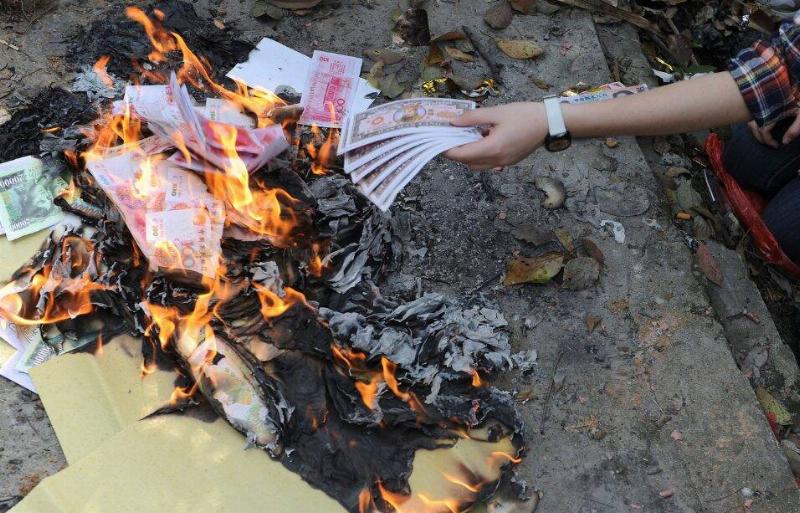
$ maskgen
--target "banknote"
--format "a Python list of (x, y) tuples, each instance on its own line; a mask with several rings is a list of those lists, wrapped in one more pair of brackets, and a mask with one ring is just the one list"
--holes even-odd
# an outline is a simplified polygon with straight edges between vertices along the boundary
[(38, 335), (32, 338), (22, 352), (16, 364), (16, 371), (27, 373), (31, 368), (39, 365), (57, 356), (80, 348), (96, 342), (96, 336), (87, 336), (80, 338), (71, 338), (58, 334), (49, 339), (44, 339), (41, 335), (39, 327), (35, 326), (34, 328)]
[(247, 115), (242, 113), (240, 108), (237, 105), (230, 101), (218, 98), (208, 98), (204, 106), (198, 110), (205, 118), (212, 121), (216, 121), (246, 128), (254, 128), (255, 124), (254, 119)]
[(214, 277), (217, 269), (220, 253), (219, 241), (222, 235), (223, 224), (212, 218), (205, 208), (190, 208), (186, 209), (146, 213), (145, 217), (147, 242), (150, 253), (151, 263), (163, 270), (191, 271), (207, 277)]
[(13, 240), (54, 225), (63, 219), (63, 212), (53, 201), (55, 196), (68, 185), (61, 177), (46, 170), (44, 164), (39, 159), (28, 156), (0, 164), (0, 223), (3, 227), (9, 240)]
[(473, 101), (442, 98), (416, 98), (390, 102), (353, 115), (347, 119), (340, 140), (338, 154), (345, 154), (359, 147), (388, 138), (418, 133), (427, 129), (434, 129), (438, 135), (465, 133), (469, 131), (477, 133), (476, 128), (452, 127), (451, 121), (476, 107)]
[(147, 157), (129, 153), (125, 153), (106, 159), (89, 160), (87, 167), (99, 185), (117, 208), (138, 246), (147, 257), (152, 269), (171, 269), (177, 266), (174, 256), (181, 255), (181, 262), (190, 270), (209, 277), (215, 275), (225, 214), (224, 205), (208, 191), (206, 186), (198, 175), (180, 167), (168, 160), (149, 161)]
[(383, 211), (389, 210), (388, 209), (402, 190), (423, 168), (428, 162), (438, 155), (460, 144), (460, 142), (454, 141), (442, 142), (428, 147), (414, 158), (404, 164), (401, 169), (395, 171), (374, 190), (367, 194), (370, 200)]
[(314, 124), (325, 127), (340, 127), (341, 121), (350, 114), (361, 71), (362, 60), (355, 57), (320, 51), (315, 51), (312, 56), (311, 63), (306, 79), (306, 83), (301, 100), (304, 110), (298, 123), (307, 125)]

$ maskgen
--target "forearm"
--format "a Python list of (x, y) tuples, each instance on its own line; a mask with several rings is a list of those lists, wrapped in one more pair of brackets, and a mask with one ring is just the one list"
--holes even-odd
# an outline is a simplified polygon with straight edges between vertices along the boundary
[(574, 137), (594, 137), (616, 135), (629, 135), (646, 136), (674, 134), (717, 127), (750, 120), (751, 115), (734, 80), (728, 72), (722, 72), (657, 88), (643, 93), (600, 102), (577, 105), (562, 105), (567, 128)]

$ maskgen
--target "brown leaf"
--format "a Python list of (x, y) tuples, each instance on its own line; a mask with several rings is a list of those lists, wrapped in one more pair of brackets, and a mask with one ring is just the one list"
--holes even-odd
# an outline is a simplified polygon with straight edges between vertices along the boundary
[(544, 80), (537, 78), (532, 78), (531, 81), (540, 89), (544, 90), (548, 90), (553, 86)]
[(525, 226), (516, 228), (512, 231), (512, 235), (517, 239), (527, 242), (536, 246), (539, 246), (547, 243), (553, 241), (553, 233), (549, 231), (533, 226)]
[(600, 324), (602, 322), (602, 318), (596, 315), (588, 314), (585, 319), (586, 326), (589, 334), (593, 333)]
[(695, 261), (708, 279), (712, 282), (721, 287), (724, 279), (719, 264), (706, 245), (702, 243), (700, 243), (695, 254)]
[(446, 61), (445, 55), (440, 44), (434, 44), (436, 43), (430, 45), (429, 50), (424, 62), (425, 66), (432, 66), (441, 64)]
[(446, 46), (444, 49), (448, 55), (452, 58), (462, 62), (472, 62), (475, 60), (474, 56), (464, 52), (454, 47)]
[(523, 14), (531, 14), (535, 12), (536, 8), (537, 0), (511, 0), (510, 3), (512, 9)]
[(506, 0), (502, 0), (487, 10), (484, 16), (484, 20), (492, 29), (503, 29), (507, 27), (511, 24), (513, 12), (511, 7)]
[(562, 287), (568, 290), (584, 290), (592, 286), (598, 280), (600, 271), (599, 264), (595, 259), (588, 257), (580, 257), (570, 260), (564, 267), (564, 274)]
[(286, 9), (294, 10), (298, 10), (309, 9), (315, 6), (321, 2), (321, 0), (269, 0), (272, 4), (278, 7)]
[(375, 61), (380, 61), (387, 65), (393, 65), (405, 59), (405, 55), (399, 52), (386, 49), (377, 48), (373, 49), (367, 49), (362, 52), (367, 57)]
[(572, 255), (575, 251), (575, 246), (571, 235), (568, 230), (562, 229), (555, 229), (554, 232), (559, 241), (566, 251)]
[(542, 55), (544, 51), (534, 40), (512, 40), (498, 39), (497, 44), (501, 51), (508, 56), (515, 59), (534, 59)]
[(540, 256), (531, 258), (523, 257), (519, 257), (509, 262), (506, 275), (504, 282), (505, 285), (512, 285), (524, 283), (528, 283), (543, 284), (548, 282), (556, 276), (564, 266), (564, 257), (563, 253), (551, 252)]
[(603, 252), (600, 249), (595, 242), (588, 238), (581, 238), (580, 241), (581, 245), (588, 255), (595, 259), (600, 265), (604, 265), (605, 261)]

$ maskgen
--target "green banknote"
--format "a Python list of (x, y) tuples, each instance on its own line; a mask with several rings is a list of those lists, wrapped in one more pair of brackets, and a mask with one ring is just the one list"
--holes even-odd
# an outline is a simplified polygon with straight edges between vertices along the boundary
[(53, 203), (55, 193), (66, 185), (62, 178), (57, 174), (47, 173), (42, 162), (34, 157), (24, 157), (0, 165), (0, 224), (4, 228), (8, 239), (13, 240), (51, 226), (63, 219), (63, 211)]
[(48, 339), (43, 338), (39, 326), (33, 326), (37, 333), (33, 336), (29, 337), (30, 341), (24, 350), (22, 355), (16, 365), (16, 369), (20, 372), (28, 372), (30, 368), (41, 364), (59, 355), (78, 349), (91, 343), (97, 343), (97, 336), (93, 335), (89, 335), (78, 338), (73, 338), (58, 334)]

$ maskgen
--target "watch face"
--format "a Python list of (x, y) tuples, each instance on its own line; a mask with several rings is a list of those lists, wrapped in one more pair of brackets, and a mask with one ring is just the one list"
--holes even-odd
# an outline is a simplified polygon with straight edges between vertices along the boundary
[(571, 143), (571, 137), (568, 133), (564, 135), (556, 138), (548, 135), (545, 142), (546, 149), (550, 151), (555, 152), (562, 151), (570, 147)]

